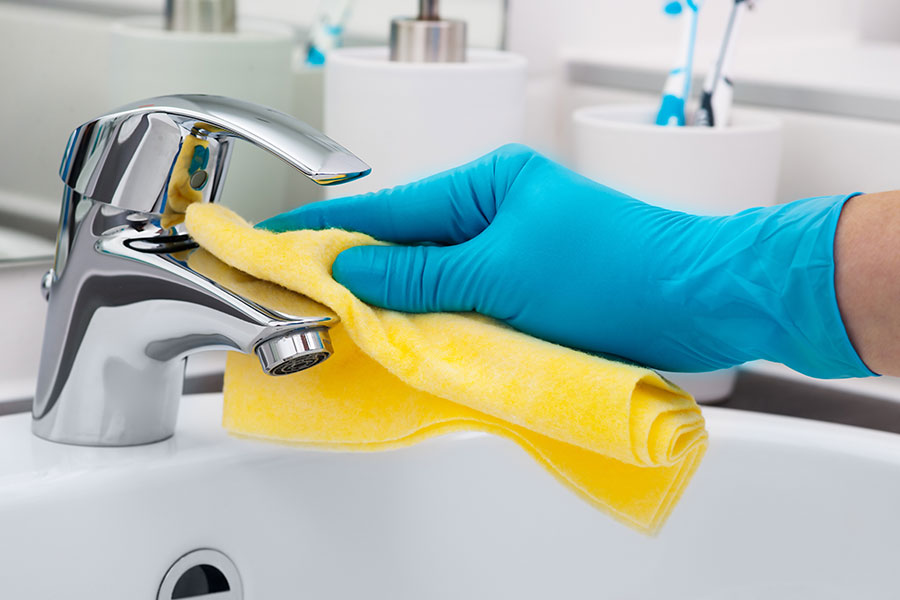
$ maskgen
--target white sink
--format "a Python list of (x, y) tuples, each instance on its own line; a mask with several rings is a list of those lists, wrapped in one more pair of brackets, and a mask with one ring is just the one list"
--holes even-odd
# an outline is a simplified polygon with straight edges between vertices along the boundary
[(220, 427), (221, 395), (186, 396), (176, 437), (155, 445), (118, 450), (57, 445), (31, 436), (27, 413), (0, 418), (0, 599), (153, 599), (169, 566), (185, 552), (208, 547), (226, 554), (238, 569), (246, 599), (333, 599), (533, 598), (742, 600), (898, 598), (896, 570), (900, 554), (900, 435), (788, 418), (706, 407), (711, 443), (708, 454), (668, 524), (656, 538), (646, 538), (593, 509), (562, 486), (511, 442), (483, 434), (455, 434), (397, 451), (369, 454), (317, 452), (231, 438)]

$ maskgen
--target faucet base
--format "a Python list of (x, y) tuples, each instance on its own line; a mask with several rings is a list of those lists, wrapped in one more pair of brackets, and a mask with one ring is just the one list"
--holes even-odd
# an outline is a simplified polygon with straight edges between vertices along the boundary
[[(130, 365), (123, 355), (106, 358), (103, 365), (76, 365), (55, 401), (39, 410), (39, 404), (35, 403), (32, 414), (32, 432), (37, 436), (48, 441), (81, 446), (114, 447), (144, 445), (162, 441), (174, 435), (179, 404), (182, 394), (186, 362), (184, 358), (168, 361), (151, 362), (140, 366)], [(92, 379), (84, 377), (88, 373), (101, 375)], [(141, 382), (153, 382), (152, 385), (141, 385)]]
[(32, 420), (32, 433), (37, 437), (46, 441), (60, 444), (90, 447), (119, 448), (124, 447), (148, 445), (164, 441), (174, 436), (174, 431), (158, 439), (151, 439), (144, 441), (133, 441), (129, 438), (128, 442), (106, 442), (102, 440), (91, 439), (81, 439), (56, 437), (52, 432), (47, 433), (37, 420)]

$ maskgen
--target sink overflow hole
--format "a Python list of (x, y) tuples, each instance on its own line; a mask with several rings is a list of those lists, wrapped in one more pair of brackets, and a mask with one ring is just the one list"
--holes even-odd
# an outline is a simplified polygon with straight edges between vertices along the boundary
[(221, 571), (212, 565), (203, 564), (194, 566), (188, 569), (177, 581), (171, 596), (172, 600), (196, 597), (221, 592), (230, 591), (230, 587), (227, 579)]
[(180, 557), (167, 571), (160, 585), (157, 595), (157, 600), (176, 600), (196, 598), (207, 598), (219, 600), (243, 600), (242, 586), (239, 574), (235, 565), (226, 555), (216, 550), (206, 548), (194, 550)]

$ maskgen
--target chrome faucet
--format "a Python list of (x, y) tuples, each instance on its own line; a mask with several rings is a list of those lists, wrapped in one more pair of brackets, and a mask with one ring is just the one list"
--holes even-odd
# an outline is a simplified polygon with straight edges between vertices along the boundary
[(288, 315), (252, 302), (191, 267), (188, 258), (198, 246), (184, 230), (183, 212), (191, 202), (215, 202), (221, 194), (233, 139), (244, 139), (277, 156), (319, 184), (331, 185), (367, 175), (370, 167), (335, 142), (296, 119), (264, 107), (223, 97), (203, 95), (180, 95), (147, 99), (81, 125), (70, 135), (59, 173), (65, 184), (54, 264), (41, 283), (49, 305), (33, 414), (33, 433), (48, 440), (79, 445), (122, 446), (158, 442), (173, 435), (187, 355), (204, 350), (225, 349), (257, 354), (265, 371), (275, 376), (309, 368), (326, 359), (332, 351), (327, 331), (337, 318), (324, 310), (318, 315)]

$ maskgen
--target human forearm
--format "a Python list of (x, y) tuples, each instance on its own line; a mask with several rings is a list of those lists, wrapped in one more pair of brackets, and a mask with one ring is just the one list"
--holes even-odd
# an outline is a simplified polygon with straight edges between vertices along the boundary
[(838, 302), (844, 322), (852, 342), (863, 360), (873, 372), (890, 375), (900, 375), (900, 190), (854, 197), (846, 204), (840, 219), (835, 240), (835, 279)]

